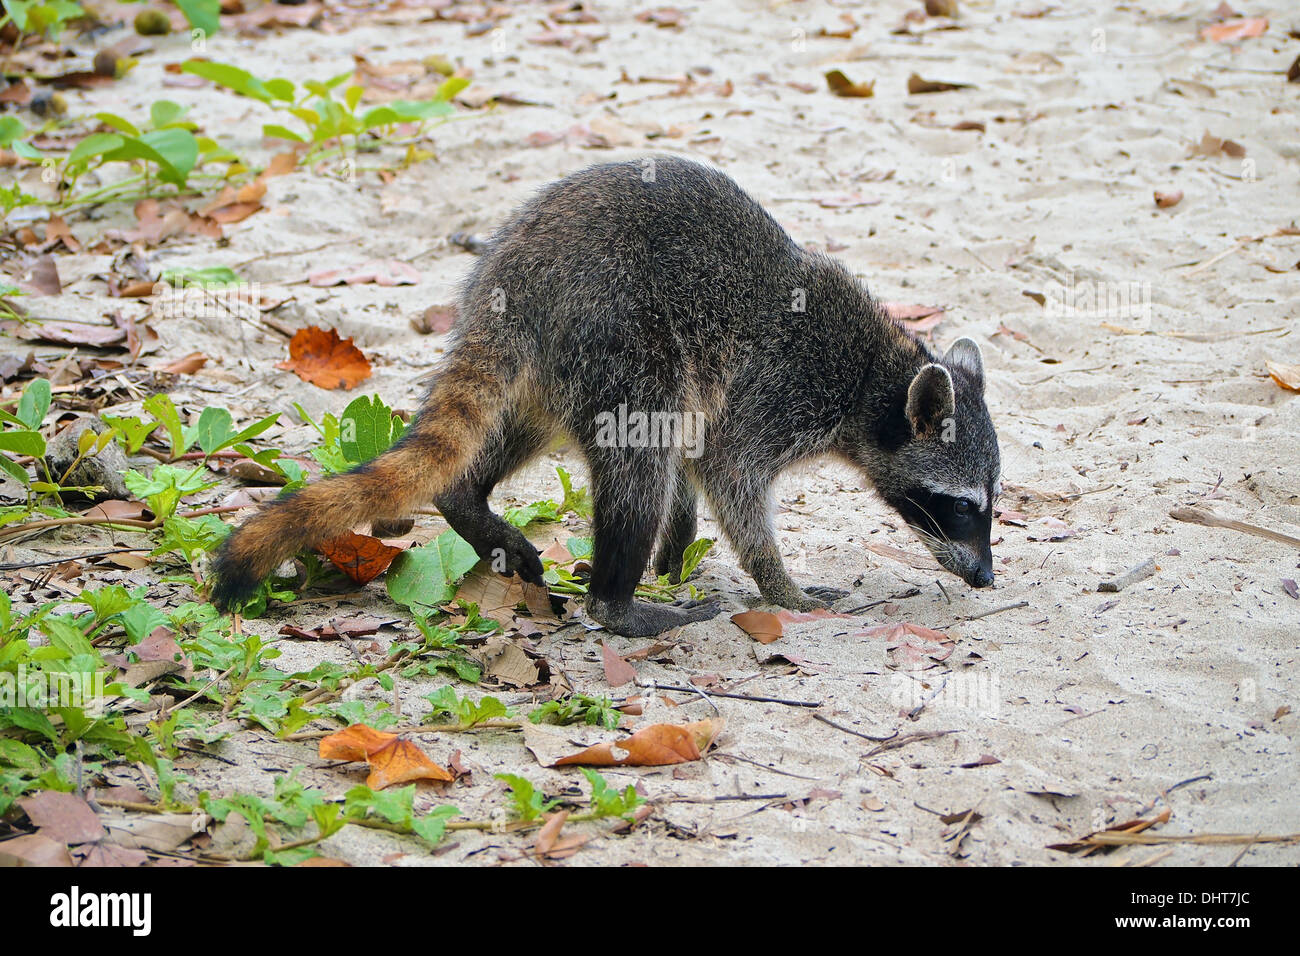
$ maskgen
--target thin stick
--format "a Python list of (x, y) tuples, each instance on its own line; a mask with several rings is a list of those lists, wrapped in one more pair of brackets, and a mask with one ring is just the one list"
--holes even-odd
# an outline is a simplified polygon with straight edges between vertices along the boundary
[(1211, 527), (1225, 528), (1265, 538), (1277, 542), (1300, 548), (1300, 539), (1274, 530), (1222, 517), (1201, 508), (1187, 507), (1175, 509), (1169, 512), (1170, 516), (1180, 521)]
[[(712, 691), (711, 696), (755, 702), (763, 702), (780, 704), (795, 707), (817, 708), (823, 706), (823, 701), (805, 701), (762, 696), (757, 696), (717, 691)], [(664, 684), (642, 685), (638, 682), (638, 686), (649, 687), (654, 690), (698, 694), (698, 688)]]
[(146, 552), (148, 548), (122, 548), (88, 554), (72, 555), (60, 558), (55, 558), (39, 561), (16, 563), (0, 564), (0, 571), (17, 570), (63, 563), (69, 561), (80, 561), (120, 554)]
[(1019, 601), (965, 617), (961, 620), (968, 621), (973, 621), (978, 620), (1007, 611), (1017, 609), (1029, 607), (1029, 602), (1025, 601)]
[(879, 745), (863, 757), (869, 758), (888, 751), (898, 749), (909, 745), (913, 743), (936, 738), (959, 732), (955, 730), (945, 730), (941, 731), (919, 732)]
[(842, 725), (821, 714), (813, 713), (813, 718), (825, 724), (843, 732), (876, 743), (884, 742), (892, 740), (898, 736), (898, 730), (893, 731), (889, 736), (881, 737), (872, 736)]
[(1112, 593), (1117, 593), (1132, 585), (1152, 576), (1157, 569), (1156, 558), (1153, 556), (1135, 566), (1116, 578), (1100, 582), (1096, 588), (1097, 592)]

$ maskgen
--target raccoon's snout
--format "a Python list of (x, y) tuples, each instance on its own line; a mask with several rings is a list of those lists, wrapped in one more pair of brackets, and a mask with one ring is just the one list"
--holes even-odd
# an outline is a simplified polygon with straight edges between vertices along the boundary
[(975, 588), (982, 588), (991, 587), (994, 583), (994, 574), (991, 567), (981, 566), (971, 574), (964, 576), (968, 584)]

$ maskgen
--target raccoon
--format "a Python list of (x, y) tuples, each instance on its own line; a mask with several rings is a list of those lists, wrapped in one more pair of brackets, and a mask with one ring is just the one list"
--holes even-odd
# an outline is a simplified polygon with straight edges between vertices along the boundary
[[(676, 157), (591, 166), (543, 189), (498, 230), (463, 286), (453, 341), (412, 424), (398, 443), (368, 463), (271, 503), (231, 534), (214, 559), (211, 600), (223, 609), (238, 605), (285, 559), (366, 521), (395, 522), (433, 500), (452, 527), (500, 570), (540, 584), (543, 565), (529, 540), (488, 508), (493, 487), (564, 436), (576, 444), (588, 463), (594, 493), (594, 551), (586, 614), (616, 633), (643, 637), (719, 614), (718, 600), (655, 604), (632, 597), (647, 566), (674, 576), (696, 534), (697, 496), (702, 494), (765, 601), (798, 611), (824, 607), (845, 592), (796, 585), (784, 568), (771, 523), (771, 487), (782, 470), (824, 454), (852, 463), (918, 535), (943, 567), (977, 588), (994, 583), (989, 528), (1001, 470), (996, 433), (984, 400), (984, 369), (979, 347), (964, 337), (939, 356), (902, 329), (841, 263), (798, 245), (758, 203), (720, 171)], [(682, 442), (683, 428), (638, 429), (629, 435), (608, 427), (615, 411), (625, 420), (694, 423), (695, 442)]]

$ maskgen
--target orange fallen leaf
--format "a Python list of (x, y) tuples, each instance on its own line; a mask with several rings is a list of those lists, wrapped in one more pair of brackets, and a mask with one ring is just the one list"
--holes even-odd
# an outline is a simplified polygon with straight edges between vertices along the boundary
[(358, 723), (321, 739), (319, 746), (319, 755), (322, 759), (333, 760), (359, 761), (368, 759), (369, 755), (397, 739), (397, 735), (376, 730), (364, 724)]
[(753, 638), (763, 644), (771, 643), (781, 637), (783, 633), (783, 628), (780, 620), (777, 615), (770, 612), (754, 611), (747, 611), (731, 615), (731, 621)]
[(570, 811), (561, 811), (547, 815), (547, 821), (538, 833), (534, 845), (535, 850), (542, 855), (548, 854), (554, 847), (564, 824), (568, 818)]
[(207, 363), (207, 357), (201, 352), (193, 352), (161, 367), (161, 371), (173, 374), (192, 374), (198, 371)]
[(1203, 28), (1200, 35), (1204, 39), (1214, 42), (1224, 42), (1261, 36), (1268, 30), (1269, 22), (1267, 18), (1256, 17), (1238, 19), (1210, 25)]
[(606, 679), (610, 687), (617, 687), (636, 680), (637, 674), (635, 668), (608, 646), (607, 642), (601, 641), (603, 663)]
[(1300, 391), (1300, 364), (1290, 364), (1274, 362), (1266, 359), (1265, 365), (1273, 381), (1282, 388), (1293, 391)]
[(325, 557), (352, 580), (359, 584), (366, 584), (385, 571), (402, 549), (387, 545), (377, 537), (350, 532), (321, 544), (319, 549)]
[(842, 97), (855, 98), (865, 98), (874, 96), (874, 81), (853, 82), (841, 71), (837, 69), (826, 72), (825, 77), (829, 88), (834, 95)]
[(643, 728), (626, 739), (594, 745), (574, 754), (555, 761), (551, 766), (585, 765), (592, 766), (662, 766), (698, 760), (714, 741), (725, 725), (723, 718), (714, 718), (683, 725), (669, 724), (656, 724)]
[(923, 79), (918, 73), (913, 73), (908, 77), (908, 94), (921, 94), (953, 91), (970, 87), (970, 84), (956, 83), (929, 80)]
[(453, 777), (447, 770), (434, 763), (411, 741), (394, 734), (378, 731), (364, 724), (353, 724), (343, 730), (322, 739), (319, 745), (319, 754), (322, 759), (357, 761), (365, 760), (371, 769), (365, 784), (373, 790), (383, 789), (393, 785), (419, 780), (452, 781)]
[(371, 790), (380, 790), (392, 786), (422, 780), (451, 781), (455, 778), (450, 772), (435, 763), (412, 741), (397, 737), (387, 745), (367, 756), (370, 772), (365, 783)]
[(296, 331), (289, 345), (290, 357), (288, 361), (277, 363), (276, 367), (294, 372), (303, 380), (327, 389), (341, 388), (350, 389), (371, 376), (370, 363), (350, 339), (341, 339), (335, 330), (324, 330), (313, 325)]
[(909, 671), (923, 670), (935, 666), (950, 656), (955, 648), (955, 643), (946, 633), (910, 623), (900, 623), (873, 627), (860, 632), (858, 636), (886, 638), (891, 667)]

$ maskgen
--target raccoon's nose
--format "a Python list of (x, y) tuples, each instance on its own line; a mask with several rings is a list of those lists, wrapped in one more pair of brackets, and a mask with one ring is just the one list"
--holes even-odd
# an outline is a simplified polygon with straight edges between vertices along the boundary
[(972, 586), (976, 588), (983, 588), (992, 586), (994, 582), (994, 575), (992, 569), (987, 567), (981, 567), (976, 572), (971, 582)]

